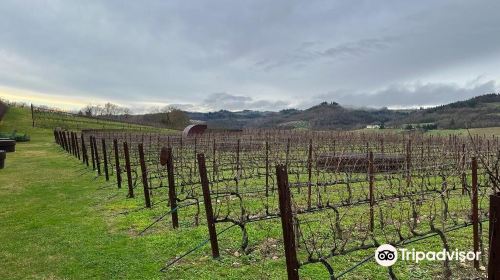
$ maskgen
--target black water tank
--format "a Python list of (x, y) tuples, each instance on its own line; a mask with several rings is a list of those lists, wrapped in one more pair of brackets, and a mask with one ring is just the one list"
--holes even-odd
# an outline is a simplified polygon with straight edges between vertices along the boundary
[(0, 150), (2, 150), (6, 152), (15, 152), (15, 148), (16, 142), (15, 140), (5, 139), (0, 139)]
[(3, 169), (5, 165), (6, 153), (5, 151), (1, 150), (0, 151), (0, 169)]

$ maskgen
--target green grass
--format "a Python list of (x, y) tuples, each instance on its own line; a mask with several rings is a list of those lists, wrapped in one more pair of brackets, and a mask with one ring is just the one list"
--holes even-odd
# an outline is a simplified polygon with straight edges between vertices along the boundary
[(480, 136), (484, 135), (489, 136), (494, 135), (499, 136), (500, 134), (500, 127), (489, 127), (485, 128), (472, 128), (468, 130), (466, 129), (458, 129), (454, 130), (452, 129), (446, 130), (442, 129), (438, 130), (432, 130), (428, 132), (427, 133), (435, 135), (442, 135), (453, 134), (465, 136), (468, 136), (469, 132), (473, 135), (480, 135)]
[[(140, 237), (136, 236), (137, 232), (153, 220), (152, 213), (147, 211), (139, 212), (135, 215), (117, 215), (124, 209), (138, 207), (140, 200), (125, 199), (125, 190), (118, 191), (113, 187), (100, 188), (107, 185), (101, 178), (94, 179), (94, 174), (90, 171), (81, 176), (83, 166), (53, 143), (52, 131), (48, 129), (32, 128), (30, 115), (21, 110), (10, 110), (0, 127), (1, 131), (17, 130), (31, 135), (32, 141), (27, 143), (17, 143), (17, 152), (8, 154), (5, 169), (0, 170), (0, 251), (0, 279), (146, 279), (219, 279), (224, 276), (233, 279), (252, 279), (261, 274), (251, 258), (224, 257), (220, 260), (211, 260), (209, 247), (205, 246), (179, 265), (164, 273), (158, 272), (165, 262), (186, 251), (205, 239), (207, 235), (206, 227), (186, 227), (173, 231), (166, 222), (159, 225), (160, 231)], [(263, 270), (265, 274), (269, 273), (275, 280), (284, 276), (284, 261), (282, 257)], [(235, 230), (231, 230), (229, 234), (240, 234)], [(229, 246), (220, 246), (224, 251)], [(231, 241), (226, 245), (235, 245)]]
[[(126, 189), (118, 190), (101, 178), (94, 179), (95, 174), (53, 144), (51, 129), (31, 128), (31, 116), (22, 110), (13, 109), (9, 112), (4, 122), (0, 124), (0, 131), (11, 131), (15, 129), (31, 136), (32, 142), (18, 143), (16, 152), (8, 154), (5, 169), (0, 171), (0, 279), (228, 279), (285, 279), (284, 251), (280, 242), (281, 230), (278, 220), (268, 222), (249, 224), (250, 247), (256, 251), (249, 255), (237, 255), (241, 234), (235, 227), (219, 238), (222, 257), (213, 261), (207, 244), (163, 274), (159, 271), (165, 262), (195, 246), (208, 237), (206, 226), (192, 227), (192, 208), (180, 212), (181, 229), (175, 230), (171, 229), (168, 218), (143, 236), (137, 236), (138, 232), (151, 222), (166, 209), (166, 204), (151, 211), (138, 211), (125, 216), (118, 213), (142, 206), (141, 189), (136, 189), (137, 199), (125, 199)], [(406, 264), (401, 262), (395, 266), (396, 275), (404, 279), (435, 279), (441, 273), (441, 263)], [(343, 279), (365, 279), (367, 275), (374, 279), (387, 279), (387, 271), (371, 261), (349, 274)], [(337, 272), (343, 271), (370, 254), (373, 250), (367, 250), (336, 258), (332, 263)], [(470, 248), (471, 228), (449, 234), (453, 248)], [(328, 279), (324, 269), (321, 265), (309, 265), (299, 270), (303, 279)], [(438, 238), (433, 238), (413, 244), (410, 248), (439, 251), (442, 247)], [(218, 232), (228, 224), (217, 224)], [(258, 251), (270, 249), (271, 253), (262, 254)], [(457, 272), (460, 264), (451, 263)], [(199, 220), (205, 220), (202, 212)]]
[[(177, 130), (130, 123), (110, 120), (102, 119), (95, 117), (88, 117), (71, 114), (70, 115), (64, 114), (41, 112), (35, 111), (35, 126), (39, 128), (47, 128), (51, 129), (55, 128), (59, 128), (71, 130), (94, 129), (115, 129), (136, 130), (150, 132), (175, 133), (180, 131)], [(29, 107), (9, 107), (9, 114), (14, 115), (20, 115), (27, 120), (29, 119), (29, 125), (32, 125), (31, 111)]]

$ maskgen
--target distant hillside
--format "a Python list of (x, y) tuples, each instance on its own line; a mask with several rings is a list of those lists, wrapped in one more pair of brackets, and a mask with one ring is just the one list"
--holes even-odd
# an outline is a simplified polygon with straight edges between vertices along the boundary
[(500, 94), (493, 93), (475, 97), (468, 100), (456, 102), (431, 108), (415, 111), (401, 119), (395, 119), (388, 123), (391, 125), (400, 125), (412, 123), (433, 123), (437, 124), (438, 128), (446, 128), (450, 129), (471, 127), (472, 128), (500, 126)]
[[(244, 110), (235, 112), (224, 110), (206, 113), (196, 112), (186, 112), (191, 121), (199, 121), (206, 122), (212, 128), (234, 129), (251, 128), (272, 128), (325, 130), (334, 129), (354, 129), (363, 128), (371, 124), (377, 124), (389, 127), (402, 127), (406, 124), (434, 123), (440, 129), (450, 129), (472, 127), (487, 127), (500, 126), (500, 94), (488, 94), (457, 102), (432, 108), (416, 110), (398, 110), (361, 108), (357, 109), (346, 108), (334, 102), (325, 102), (304, 110), (288, 109), (277, 112)], [(160, 126), (165, 126), (162, 122), (165, 117), (163, 113), (141, 115), (115, 116), (117, 119), (126, 118), (130, 121)]]
[(189, 116), (191, 120), (202, 121), (207, 123), (209, 127), (213, 128), (236, 129), (241, 129), (249, 126), (249, 124), (254, 122), (257, 120), (263, 120), (267, 118), (276, 113), (272, 112), (262, 112), (258, 111), (246, 110), (235, 112), (225, 110), (221, 110), (216, 112), (201, 113), (195, 112), (188, 112), (188, 116)]
[(293, 128), (298, 124), (303, 127), (306, 122), (307, 128), (314, 129), (349, 129), (362, 128), (369, 124), (382, 124), (399, 117), (406, 116), (407, 113), (392, 110), (384, 109), (377, 110), (373, 109), (351, 109), (345, 108), (334, 102), (330, 103), (324, 102), (305, 110), (285, 110), (263, 119), (257, 120), (249, 124), (249, 126), (262, 127), (273, 127), (277, 126), (285, 128)]
[(334, 129), (353, 129), (362, 128), (370, 124), (382, 124), (388, 127), (401, 127), (406, 124), (435, 123), (438, 128), (449, 129), (472, 127), (487, 127), (500, 126), (500, 94), (486, 94), (465, 101), (461, 101), (426, 109), (414, 110), (364, 109), (352, 109), (346, 108), (334, 102), (329, 103), (325, 102), (304, 110), (288, 109), (277, 112), (242, 111), (238, 112), (222, 111), (207, 113), (197, 113), (189, 112), (188, 115), (193, 119), (207, 122), (209, 126), (220, 128), (242, 128), (247, 127), (270, 128), (274, 127), (323, 130)]
[(324, 102), (305, 110), (288, 109), (277, 112), (241, 111), (237, 112), (223, 111), (204, 113), (199, 113), (189, 112), (190, 119), (205, 121), (210, 127), (219, 128), (243, 128), (247, 127), (258, 128), (267, 128), (278, 127), (282, 128), (315, 129), (348, 129), (361, 128), (373, 123), (380, 124), (399, 118), (407, 116), (408, 112), (399, 111), (384, 109), (377, 110), (373, 109), (351, 109), (345, 108), (334, 102), (330, 103)]

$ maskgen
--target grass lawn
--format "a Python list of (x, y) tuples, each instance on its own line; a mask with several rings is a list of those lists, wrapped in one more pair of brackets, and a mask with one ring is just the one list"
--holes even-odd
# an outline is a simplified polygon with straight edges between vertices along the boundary
[[(153, 214), (145, 211), (134, 216), (118, 215), (122, 210), (136, 206), (140, 202), (125, 199), (125, 189), (119, 192), (100, 178), (95, 179), (95, 174), (64, 152), (54, 143), (51, 129), (31, 128), (31, 116), (24, 110), (13, 109), (9, 111), (0, 126), (0, 131), (9, 132), (15, 129), (20, 133), (27, 133), (32, 137), (30, 142), (17, 144), (15, 153), (8, 153), (5, 169), (0, 170), (0, 264), (0, 279), (207, 279), (218, 279), (225, 277), (232, 279), (255, 279), (263, 268), (264, 278), (281, 279), (285, 273), (283, 259), (274, 262), (274, 267), (256, 267), (250, 264), (234, 268), (234, 261), (228, 258), (216, 261), (211, 259), (209, 246), (204, 246), (187, 261), (183, 261), (176, 267), (164, 273), (159, 271), (165, 263), (203, 241), (208, 235), (206, 227), (187, 227), (174, 231), (165, 223), (158, 226), (162, 231), (138, 237), (137, 232), (153, 221)], [(228, 233), (238, 234), (235, 229)], [(241, 260), (243, 264), (249, 261)]]
[[(0, 279), (222, 279), (286, 279), (283, 247), (277, 245), (276, 258), (262, 259), (258, 253), (240, 256), (237, 252), (241, 235), (237, 228), (230, 229), (224, 236), (219, 236), (222, 258), (214, 261), (210, 256), (210, 248), (207, 244), (166, 272), (159, 271), (166, 262), (195, 246), (207, 238), (208, 234), (205, 226), (193, 227), (188, 224), (190, 218), (188, 214), (181, 212), (181, 229), (171, 230), (168, 219), (143, 236), (137, 236), (138, 232), (145, 227), (166, 208), (149, 211), (141, 211), (128, 215), (120, 215), (122, 211), (139, 207), (142, 203), (140, 199), (125, 199), (126, 189), (118, 190), (111, 184), (105, 182), (102, 177), (95, 179), (95, 174), (54, 144), (51, 129), (31, 128), (31, 116), (22, 110), (11, 110), (0, 125), (0, 131), (11, 131), (16, 128), (20, 133), (28, 133), (32, 140), (26, 143), (18, 143), (16, 152), (7, 155), (6, 167), (0, 173)], [(400, 263), (393, 268), (400, 279), (435, 279), (441, 270), (441, 263), (408, 264)], [(248, 226), (251, 246), (258, 250), (262, 240), (270, 236), (278, 240), (281, 233), (278, 220), (268, 229), (265, 223)], [(387, 279), (387, 272), (372, 261), (347, 275), (342, 279), (365, 279), (368, 274), (375, 279)], [(369, 255), (371, 251), (351, 254), (332, 263), (339, 273)], [(300, 269), (302, 279), (328, 279), (324, 269), (321, 265), (310, 265)], [(470, 228), (449, 235), (455, 248), (469, 248), (471, 232)], [(439, 239), (433, 238), (414, 244), (415, 249), (439, 251), (441, 247)], [(227, 225), (217, 225), (219, 232)], [(453, 263), (452, 267), (460, 270), (459, 264)]]
[(113, 225), (108, 224), (108, 212), (104, 211), (107, 200), (114, 193), (108, 189), (98, 190), (104, 183), (99, 177), (96, 181), (90, 172), (80, 177), (82, 165), (64, 153), (53, 142), (51, 130), (45, 129), (30, 128), (30, 116), (21, 110), (10, 110), (0, 128), (3, 132), (16, 129), (21, 133), (27, 132), (33, 141), (26, 143), (18, 143), (16, 152), (7, 154), (6, 168), (0, 171), (0, 241), (0, 279), (59, 279), (120, 278), (138, 279), (167, 278), (165, 274), (158, 272), (162, 264), (177, 251), (177, 239), (183, 234), (171, 232), (168, 239), (164, 236), (150, 236), (142, 238), (136, 238), (125, 232), (116, 231)]

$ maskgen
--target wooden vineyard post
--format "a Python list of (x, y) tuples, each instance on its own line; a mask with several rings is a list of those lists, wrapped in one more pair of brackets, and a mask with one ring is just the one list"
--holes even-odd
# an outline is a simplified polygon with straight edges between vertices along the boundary
[(238, 139), (237, 142), (236, 159), (236, 192), (239, 192), (239, 188), (240, 172), (240, 139)]
[(193, 161), (194, 172), (196, 172), (197, 164), (197, 138), (195, 135), (194, 140), (194, 163)]
[(213, 148), (212, 153), (213, 151), (212, 158), (213, 156), (212, 163), (212, 181), (215, 181), (216, 179), (216, 141), (214, 137), (213, 142)]
[(69, 145), (70, 143), (69, 148), (69, 153), (74, 156), (75, 155), (74, 150), (74, 144), (73, 133), (74, 132), (70, 131), (68, 133)]
[(64, 146), (63, 146), (67, 153), (69, 150), (68, 146), (69, 148), (69, 146), (66, 132), (64, 130), (62, 133), (64, 142)]
[(336, 140), (333, 140), (333, 156), (336, 156)]
[(309, 210), (311, 206), (312, 184), (312, 181), (311, 183), (312, 177), (312, 137), (309, 141), (308, 154), (307, 169), (308, 167), (308, 180), (307, 199), (307, 206)]
[(369, 183), (369, 184), (370, 214), (370, 230), (373, 234), (374, 228), (374, 206), (375, 202), (374, 191), (374, 164), (373, 153), (371, 150), (369, 153), (368, 169)]
[(31, 109), (32, 123), (32, 127), (35, 127), (35, 123), (34, 112), (34, 107), (32, 103), (31, 105)]
[(173, 228), (178, 228), (178, 219), (177, 202), (174, 173), (174, 167), (172, 153), (172, 148), (167, 148), (167, 159), (166, 164), (167, 168), (168, 184), (169, 192), (168, 190), (169, 202), (171, 208), (171, 212), (172, 222)]
[(489, 240), (490, 240), (488, 264), (488, 279), (496, 280), (500, 279), (500, 193), (497, 193), (490, 195), (489, 220)]
[(57, 133), (55, 129), (53, 131), (55, 143), (58, 144), (59, 144)]
[(68, 148), (67, 152), (71, 154), (72, 152), (72, 145), (71, 141), (70, 132), (68, 131), (67, 130), (66, 134), (68, 146)]
[(67, 145), (66, 147), (68, 148), (66, 149), (68, 153), (71, 153), (71, 144), (69, 132), (66, 131), (65, 133), (65, 137)]
[(58, 133), (60, 144), (62, 148), (66, 148), (64, 146), (64, 141), (62, 131), (58, 131)]
[(87, 150), (84, 139), (85, 138), (83, 134), (81, 136), (81, 143), (82, 155), (83, 155), (82, 159), (83, 163), (85, 163), (87, 167), (89, 166), (88, 155)]
[(70, 151), (72, 155), (76, 157), (75, 142), (74, 135), (73, 131), (70, 131), (69, 134), (70, 141), (71, 147)]
[[(473, 157), (472, 160), (472, 212), (473, 234), (473, 242), (474, 252), (480, 252), (479, 245), (479, 228), (478, 205), (478, 181), (477, 172), (478, 166), (476, 157)], [(474, 267), (479, 270), (479, 259), (475, 258), (474, 261)]]
[(76, 134), (75, 132), (71, 132), (72, 143), (73, 149), (73, 154), (76, 158), (77, 156), (77, 148), (78, 144), (77, 146)]
[(75, 132), (71, 132), (71, 136), (73, 144), (73, 154), (76, 159), (77, 156), (77, 145), (78, 147), (77, 143), (76, 134)]
[(74, 156), (76, 156), (74, 145), (73, 133), (72, 131), (68, 131), (69, 148), (69, 153)]
[(104, 169), (105, 177), (106, 181), (109, 181), (109, 177), (108, 162), (108, 158), (106, 146), (105, 139), (103, 138), (101, 138), (102, 147), (103, 159)]
[(97, 138), (93, 137), (93, 143), (94, 151), (95, 161), (97, 169), (98, 175), (101, 175), (101, 168), (100, 164), (99, 153), (97, 148), (96, 139)]
[(490, 141), (488, 138), (487, 142), (487, 146), (486, 153), (487, 154), (486, 163), (489, 167), (490, 163)]
[(143, 187), (144, 189), (145, 205), (147, 208), (151, 208), (151, 204), (149, 190), (148, 183), (147, 172), (144, 154), (143, 145), (141, 142), (138, 146), (140, 164), (142, 177)]
[(66, 134), (63, 130), (61, 133), (63, 137), (63, 147), (67, 153), (68, 150), (67, 145), (67, 143)]
[(212, 253), (213, 258), (219, 258), (219, 252), (218, 243), (215, 224), (215, 220), (213, 214), (212, 204), (211, 199), (206, 167), (205, 161), (205, 157), (203, 153), (197, 155), (199, 171), (202, 188), (207, 221), (207, 224), (210, 238)]
[[(290, 137), (289, 139), (288, 137), (286, 146), (285, 159), (285, 165), (288, 166), (289, 160), (290, 143)], [(300, 191), (300, 188), (299, 189)]]
[(407, 192), (411, 185), (411, 162), (412, 158), (411, 156), (412, 150), (411, 146), (412, 144), (411, 140), (408, 140), (408, 143), (406, 149), (406, 174), (407, 188)]
[(62, 141), (60, 137), (60, 131), (56, 130), (54, 130), (54, 132), (56, 139), (56, 143), (60, 145), (60, 146), (62, 145)]
[(89, 144), (91, 151), (92, 168), (94, 170), (96, 169), (95, 158), (94, 148), (93, 141), (93, 136), (90, 136), (89, 138), (90, 144)]
[(288, 280), (297, 280), (299, 279), (297, 255), (296, 254), (296, 248), (293, 224), (293, 215), (291, 207), (291, 198), (288, 183), (287, 167), (281, 164), (281, 165), (276, 166), (276, 172), (278, 189), (279, 203), (280, 214), (282, 225), (282, 231), (283, 235), (285, 252), (287, 270)]
[(461, 179), (462, 189), (462, 195), (464, 195), (466, 191), (466, 170), (466, 157), (465, 148), (465, 144), (462, 144), (462, 161), (461, 165), (462, 169)]
[(115, 169), (117, 182), (117, 186), (120, 190), (122, 181), (121, 174), (120, 163), (119, 154), (118, 143), (117, 139), (114, 139), (113, 142), (114, 153), (115, 161)]
[(265, 157), (265, 179), (266, 197), (270, 196), (269, 195), (269, 143), (267, 140), (265, 143), (266, 152)]
[(125, 160), (125, 164), (127, 176), (128, 190), (128, 195), (126, 195), (130, 198), (132, 198), (134, 197), (134, 193), (132, 180), (131, 169), (130, 160), (130, 156), (127, 142), (124, 142), (123, 144)]
[(67, 152), (70, 154), (73, 154), (73, 151), (71, 134), (68, 130), (66, 133), (66, 134), (68, 146)]
[(77, 153), (77, 157), (80, 161), (81, 160), (80, 149), (79, 142), (78, 144), (78, 139), (79, 139), (77, 134), (76, 132), (74, 133), (75, 137), (74, 135), (75, 139), (75, 148)]
[[(184, 148), (183, 137), (180, 137), (179, 140), (179, 151), (178, 153), (180, 161), (181, 162), (183, 163), (184, 161)], [(195, 157), (197, 156), (196, 154)]]

